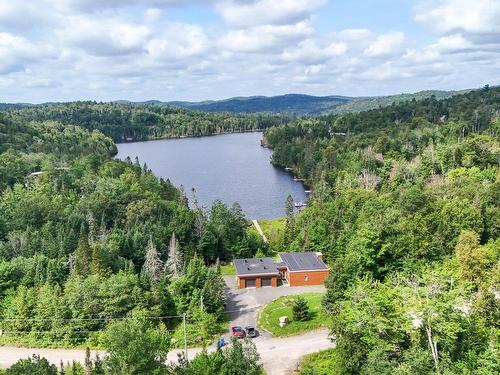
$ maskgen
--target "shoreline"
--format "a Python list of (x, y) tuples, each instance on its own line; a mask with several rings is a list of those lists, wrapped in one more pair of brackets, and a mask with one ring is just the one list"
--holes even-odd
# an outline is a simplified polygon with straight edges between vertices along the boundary
[(155, 138), (151, 138), (142, 140), (126, 140), (119, 142), (115, 142), (116, 145), (127, 144), (131, 143), (144, 142), (154, 141), (167, 140), (176, 140), (187, 139), (207, 137), (211, 137), (223, 135), (237, 134), (256, 133), (260, 132), (263, 133), (267, 128), (262, 129), (257, 129), (241, 131), (231, 131), (216, 133), (200, 135), (171, 136)]

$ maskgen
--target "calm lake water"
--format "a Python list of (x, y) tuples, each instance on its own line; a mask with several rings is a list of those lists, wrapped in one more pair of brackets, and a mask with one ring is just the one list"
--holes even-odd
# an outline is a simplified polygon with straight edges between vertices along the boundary
[(117, 158), (124, 159), (128, 156), (133, 160), (137, 155), (141, 164), (145, 162), (156, 175), (170, 180), (176, 186), (182, 185), (191, 202), (192, 196), (191, 189), (195, 187), (198, 203), (207, 207), (215, 200), (220, 199), (229, 205), (236, 201), (240, 204), (248, 219), (276, 218), (283, 216), (286, 197), (291, 194), (296, 202), (306, 200), (306, 195), (302, 184), (293, 180), (292, 176), (285, 171), (274, 167), (270, 164), (271, 150), (260, 146), (261, 133), (254, 132), (194, 138), (149, 141), (118, 144), (118, 153)]

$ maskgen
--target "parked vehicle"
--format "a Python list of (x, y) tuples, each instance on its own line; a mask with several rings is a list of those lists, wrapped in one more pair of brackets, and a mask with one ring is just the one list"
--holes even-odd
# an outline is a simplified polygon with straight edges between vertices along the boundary
[(217, 342), (217, 348), (221, 348), (225, 346), (226, 344), (225, 339), (222, 337), (218, 339)]
[(243, 327), (238, 326), (234, 326), (231, 328), (232, 332), (232, 336), (238, 338), (245, 338), (246, 336), (246, 332), (241, 328)]
[(253, 326), (247, 326), (245, 327), (246, 335), (251, 338), (252, 338), (256, 337), (257, 333), (257, 332)]

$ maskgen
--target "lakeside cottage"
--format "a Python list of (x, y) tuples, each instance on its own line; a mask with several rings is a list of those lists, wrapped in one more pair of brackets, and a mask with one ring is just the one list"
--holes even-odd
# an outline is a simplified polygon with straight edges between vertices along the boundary
[(325, 263), (323, 262), (321, 253), (309, 252), (295, 252), (291, 253), (280, 253), (277, 263), (268, 257), (239, 259), (234, 260), (238, 288), (265, 287), (277, 287), (279, 283), (289, 286), (322, 285), (328, 276), (329, 270)]

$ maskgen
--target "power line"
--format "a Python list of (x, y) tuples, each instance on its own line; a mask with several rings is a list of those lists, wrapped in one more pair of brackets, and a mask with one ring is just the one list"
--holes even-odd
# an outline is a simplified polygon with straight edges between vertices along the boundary
[(0, 322), (4, 321), (5, 322), (30, 321), (61, 321), (65, 322), (70, 321), (98, 321), (121, 320), (147, 319), (156, 320), (178, 318), (182, 318), (184, 315), (169, 315), (171, 316), (147, 317), (119, 317), (97, 318), (0, 318)]
[[(51, 334), (64, 335), (83, 334), (87, 334), (97, 332), (102, 332), (102, 330), (90, 330), (66, 331), (29, 331), (9, 330), (6, 330), (2, 331), (2, 335), (15, 334)], [(176, 332), (176, 330), (164, 330), (162, 331), (169, 332)]]
[[(181, 315), (155, 316), (141, 317), (115, 317), (93, 318), (0, 318), (0, 322), (15, 322), (24, 321), (28, 322), (45, 321), (60, 321), (64, 322), (77, 321), (101, 321), (124, 320), (147, 319), (153, 320), (172, 319), (178, 319), (191, 316), (187, 314), (183, 314)], [(239, 312), (251, 311), (256, 310), (261, 308), (263, 306), (255, 306), (255, 307), (239, 309), (230, 310), (226, 310), (223, 312), (217, 314), (222, 316), (223, 314)]]

